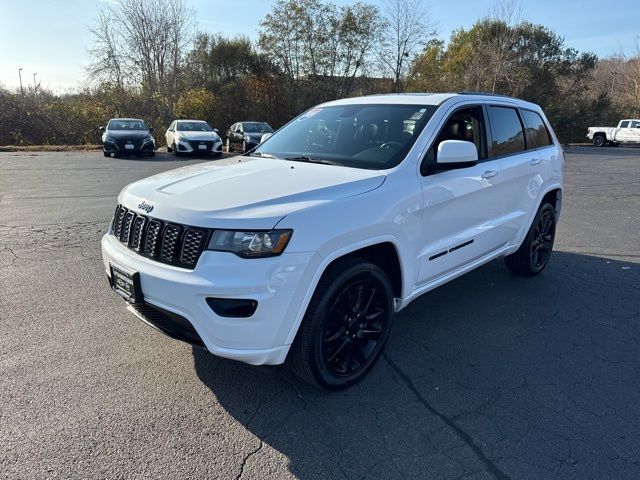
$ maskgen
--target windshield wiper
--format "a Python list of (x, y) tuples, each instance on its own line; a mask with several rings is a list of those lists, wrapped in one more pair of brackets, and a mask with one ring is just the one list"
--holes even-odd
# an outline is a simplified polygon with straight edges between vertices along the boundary
[(346, 166), (343, 164), (338, 162), (322, 159), (315, 159), (308, 156), (299, 156), (295, 157), (285, 157), (284, 160), (303, 162), (323, 164), (337, 166)]
[(255, 152), (249, 152), (244, 155), (246, 156), (252, 156), (264, 158), (281, 159), (281, 158), (269, 153)]

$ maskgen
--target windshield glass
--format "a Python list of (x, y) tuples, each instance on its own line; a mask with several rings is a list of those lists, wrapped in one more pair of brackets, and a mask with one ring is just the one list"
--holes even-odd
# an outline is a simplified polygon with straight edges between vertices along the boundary
[(309, 160), (326, 161), (350, 167), (381, 170), (395, 167), (403, 160), (426, 124), (438, 107), (434, 105), (385, 105), (346, 105), (314, 108), (301, 115), (280, 130), (254, 151), (266, 155), (273, 155), (281, 158), (300, 159), (306, 156)]
[(196, 132), (210, 132), (214, 130), (205, 122), (186, 122), (177, 122), (176, 131)]
[(243, 129), (245, 133), (272, 133), (273, 129), (269, 125), (265, 123), (243, 123)]
[(139, 120), (111, 120), (109, 123), (107, 128), (110, 130), (148, 130), (148, 128), (144, 122)]

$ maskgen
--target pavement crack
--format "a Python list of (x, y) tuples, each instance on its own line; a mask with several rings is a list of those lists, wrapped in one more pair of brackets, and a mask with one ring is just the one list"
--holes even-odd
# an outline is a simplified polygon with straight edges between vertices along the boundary
[(240, 467), (240, 470), (238, 474), (235, 478), (235, 480), (240, 480), (244, 474), (244, 470), (248, 460), (254, 455), (258, 453), (263, 447), (264, 443), (262, 439), (258, 439), (259, 443), (258, 447), (254, 449), (245, 456)]
[(506, 474), (490, 459), (485, 455), (480, 446), (476, 444), (472, 437), (455, 423), (453, 420), (437, 410), (418, 390), (408, 375), (385, 353), (382, 354), (386, 361), (426, 409), (439, 418), (472, 450), (476, 456), (486, 467), (487, 471), (493, 475), (497, 480), (511, 480), (511, 477)]

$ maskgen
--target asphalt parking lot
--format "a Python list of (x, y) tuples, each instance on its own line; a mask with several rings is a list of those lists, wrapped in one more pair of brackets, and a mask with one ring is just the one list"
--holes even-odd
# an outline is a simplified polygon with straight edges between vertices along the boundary
[(640, 470), (640, 149), (583, 147), (568, 150), (564, 207), (552, 262), (543, 274), (531, 280), (512, 276), (498, 260), (421, 297), (398, 315), (384, 356), (364, 382), (342, 393), (323, 393), (301, 383), (284, 368), (250, 366), (222, 359), (163, 336), (133, 317), (108, 287), (100, 258), (99, 242), (113, 212), (118, 191), (128, 182), (199, 160), (177, 160), (164, 153), (152, 160), (105, 159), (100, 152), (0, 154), (0, 478), (34, 478), (407, 479), (639, 479)]

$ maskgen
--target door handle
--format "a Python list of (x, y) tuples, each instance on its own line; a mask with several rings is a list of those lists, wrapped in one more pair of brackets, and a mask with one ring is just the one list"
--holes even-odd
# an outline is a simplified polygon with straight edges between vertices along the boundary
[(535, 158), (529, 161), (530, 165), (536, 165), (541, 163), (542, 162), (542, 158)]
[(496, 176), (498, 173), (498, 171), (496, 170), (486, 170), (481, 176), (481, 178), (486, 179)]

